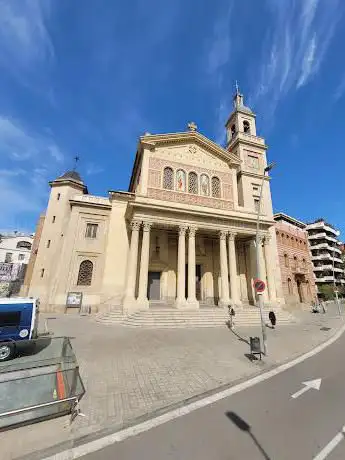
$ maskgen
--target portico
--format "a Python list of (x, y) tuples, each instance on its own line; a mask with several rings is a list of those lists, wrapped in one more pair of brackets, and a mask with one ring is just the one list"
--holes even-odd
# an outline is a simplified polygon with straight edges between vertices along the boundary
[[(166, 219), (158, 219), (151, 215), (143, 219), (138, 216), (132, 219), (129, 226), (130, 247), (127, 264), (127, 277), (126, 294), (123, 300), (124, 310), (128, 312), (149, 308), (150, 302), (159, 301), (159, 304), (164, 304), (180, 309), (197, 309), (201, 306), (210, 306), (227, 307), (230, 303), (239, 307), (256, 303), (253, 281), (256, 275), (255, 271), (254, 230), (249, 228), (255, 224), (243, 223), (236, 228), (234, 221), (231, 225), (201, 222), (199, 219), (194, 222), (179, 221), (176, 217), (170, 222)], [(265, 300), (268, 304), (276, 301), (276, 291), (274, 283), (274, 274), (270, 268), (272, 264), (270, 248), (271, 240), (267, 230), (262, 237), (261, 260), (268, 288)]]

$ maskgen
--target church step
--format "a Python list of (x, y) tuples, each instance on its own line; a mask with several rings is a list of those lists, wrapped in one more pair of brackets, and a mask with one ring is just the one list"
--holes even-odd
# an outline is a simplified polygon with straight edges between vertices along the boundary
[[(161, 309), (157, 304), (156, 308), (150, 308), (147, 310), (139, 310), (134, 312), (127, 316), (123, 315), (121, 308), (117, 307), (111, 309), (107, 312), (102, 312), (95, 316), (95, 321), (104, 325), (119, 324), (130, 327), (164, 328), (195, 327), (218, 327), (225, 326), (229, 320), (229, 315), (227, 309), (216, 307), (203, 307), (197, 310), (187, 310), (173, 308), (166, 305)], [(237, 309), (234, 319), (235, 326), (255, 326), (260, 324), (260, 313), (258, 308), (246, 306), (241, 309)], [(276, 311), (277, 320), (277, 325), (290, 324), (295, 320), (289, 312), (282, 310)], [(264, 310), (264, 320), (268, 323), (269, 308)]]
[[(123, 325), (130, 327), (174, 328), (183, 327), (214, 327), (225, 326), (230, 319), (226, 311), (208, 312), (198, 310), (194, 311), (165, 310), (164, 312), (158, 311), (147, 310), (145, 311), (139, 311), (135, 312), (123, 320)], [(252, 326), (260, 325), (260, 316), (259, 311), (254, 308), (249, 311), (242, 310), (237, 313), (234, 319), (235, 326)], [(280, 311), (277, 315), (277, 325), (290, 324), (295, 320), (290, 314)], [(264, 311), (264, 316), (265, 322), (269, 322), (268, 317), (268, 311)]]

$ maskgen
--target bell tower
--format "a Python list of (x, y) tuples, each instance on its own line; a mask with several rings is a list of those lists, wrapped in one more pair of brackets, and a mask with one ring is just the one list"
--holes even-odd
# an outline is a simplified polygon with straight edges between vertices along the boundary
[[(267, 148), (264, 138), (258, 136), (256, 129), (256, 115), (250, 108), (244, 105), (244, 100), (243, 96), (240, 92), (236, 83), (236, 91), (233, 100), (233, 110), (228, 120), (225, 125), (227, 134), (227, 145), (226, 149), (230, 151), (234, 154), (241, 160), (241, 164), (237, 171), (238, 199), (238, 205), (251, 211), (256, 213), (258, 207), (260, 186), (262, 178), (264, 174), (264, 170), (267, 165), (266, 152)], [(262, 212), (268, 217), (273, 218), (273, 213), (269, 180), (269, 176), (266, 176), (263, 189)]]
[(236, 137), (237, 133), (244, 133), (249, 135), (256, 136), (256, 126), (255, 119), (256, 115), (252, 111), (252, 110), (244, 105), (244, 100), (243, 96), (239, 91), (238, 86), (236, 82), (236, 92), (233, 98), (234, 109), (226, 123), (227, 141), (227, 145), (228, 147), (232, 140)]

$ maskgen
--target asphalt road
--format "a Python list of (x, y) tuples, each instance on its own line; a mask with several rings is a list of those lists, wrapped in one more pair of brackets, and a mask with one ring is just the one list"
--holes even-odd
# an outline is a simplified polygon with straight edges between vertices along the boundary
[[(208, 460), (214, 459), (219, 460), (305, 460), (310, 459), (345, 460), (345, 440), (342, 434), (338, 434), (345, 424), (345, 334), (340, 339), (318, 354), (286, 371), (243, 391), (138, 435), (114, 444), (99, 451), (84, 456), (83, 460), (106, 460), (110, 459), (133, 460), (185, 460), (189, 459)], [(290, 397), (303, 387), (302, 382), (322, 377), (320, 390), (310, 389), (294, 399)], [(329, 449), (334, 448), (328, 455), (323, 449), (331, 442)]]

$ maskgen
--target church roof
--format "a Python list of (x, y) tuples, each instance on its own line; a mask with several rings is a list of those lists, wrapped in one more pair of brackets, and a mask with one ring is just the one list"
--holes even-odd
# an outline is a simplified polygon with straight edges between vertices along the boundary
[(243, 105), (237, 108), (238, 112), (239, 111), (245, 112), (251, 114), (255, 113), (248, 107)]
[(59, 177), (58, 178), (58, 179), (71, 180), (77, 181), (83, 183), (83, 179), (82, 181), (80, 174), (77, 171), (73, 170), (71, 170), (64, 173), (64, 174)]

